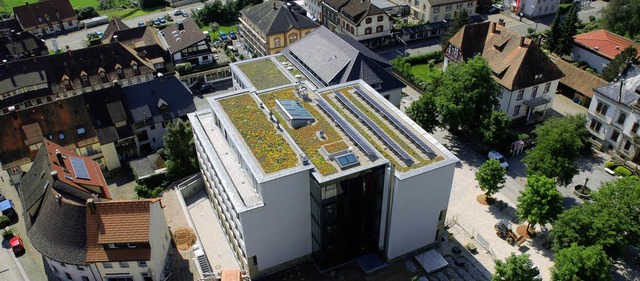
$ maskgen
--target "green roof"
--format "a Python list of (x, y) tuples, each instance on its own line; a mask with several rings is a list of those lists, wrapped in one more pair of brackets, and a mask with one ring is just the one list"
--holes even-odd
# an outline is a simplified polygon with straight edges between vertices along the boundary
[(268, 56), (267, 58), (236, 64), (257, 90), (263, 90), (292, 83), (280, 70), (276, 64)]

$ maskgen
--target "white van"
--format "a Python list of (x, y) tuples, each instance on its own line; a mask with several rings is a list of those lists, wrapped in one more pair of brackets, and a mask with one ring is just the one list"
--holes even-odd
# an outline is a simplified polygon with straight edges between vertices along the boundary
[(509, 165), (506, 160), (502, 154), (496, 151), (490, 151), (488, 154), (488, 158), (491, 159), (495, 159), (499, 161), (500, 162), (500, 166), (506, 169), (510, 166)]

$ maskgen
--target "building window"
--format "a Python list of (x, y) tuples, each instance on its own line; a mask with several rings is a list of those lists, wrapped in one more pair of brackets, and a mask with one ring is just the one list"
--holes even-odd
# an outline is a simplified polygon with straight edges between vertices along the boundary
[(382, 16), (378, 16), (377, 18), (377, 22), (382, 22), (384, 19), (384, 17)]
[(274, 47), (276, 47), (276, 48), (281, 46), (280, 38), (275, 38), (274, 41)]
[(521, 105), (518, 105), (514, 107), (513, 116), (515, 116), (519, 115), (519, 110), (520, 112)]
[(623, 125), (625, 121), (627, 116), (626, 114), (621, 112), (619, 115), (618, 120), (617, 118), (617, 123), (621, 125)]
[(366, 24), (370, 24), (372, 22), (372, 18), (366, 18), (365, 22)]
[(372, 32), (372, 28), (371, 27), (367, 27), (366, 29), (365, 27), (365, 34), (371, 34)]
[(544, 89), (544, 93), (547, 93), (549, 91), (551, 83), (546, 83)]
[(472, 7), (473, 6), (473, 2), (468, 2), (467, 5), (467, 7)]
[(630, 132), (636, 134), (637, 134), (638, 129), (639, 125), (637, 122), (635, 122), (632, 127)]
[(610, 138), (612, 141), (617, 142), (620, 134), (617, 130), (613, 130), (613, 131)]
[(376, 32), (378, 33), (383, 31), (383, 26), (381, 25), (376, 27)]
[(601, 115), (606, 115), (608, 109), (608, 105), (607, 105), (603, 103), (599, 102), (596, 107), (596, 113), (599, 113)]
[(130, 248), (137, 248), (137, 246), (135, 244), (131, 243), (127, 243), (127, 247)]
[(120, 261), (119, 264), (121, 268), (129, 268), (129, 263), (125, 261)]
[(147, 267), (147, 262), (145, 261), (138, 261), (138, 266), (141, 267)]
[(591, 122), (589, 126), (590, 129), (595, 132), (598, 133), (600, 132), (601, 126), (602, 124), (599, 122), (595, 120), (591, 120)]
[(67, 272), (65, 272), (65, 275), (68, 280), (73, 280), (73, 279), (69, 273)]
[(626, 151), (630, 151), (629, 150), (631, 146), (631, 142), (628, 140), (627, 139), (624, 146), (624, 150)]
[(452, 5), (447, 5), (445, 11), (451, 11), (452, 9)]
[(111, 262), (103, 262), (103, 267), (106, 268), (113, 268), (113, 266)]
[(114, 244), (108, 244), (108, 248), (113, 249), (119, 248)]
[(531, 99), (535, 99), (537, 95), (538, 86), (535, 86), (532, 88)]
[(434, 13), (439, 13), (440, 9), (440, 7), (435, 7), (433, 10)]
[(518, 93), (517, 98), (517, 100), (522, 100), (523, 98), (524, 90), (520, 90)]

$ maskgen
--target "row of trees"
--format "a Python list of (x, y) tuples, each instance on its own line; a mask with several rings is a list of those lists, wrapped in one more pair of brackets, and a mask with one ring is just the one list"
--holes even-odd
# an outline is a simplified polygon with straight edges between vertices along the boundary
[(561, 23), (560, 18), (561, 14), (560, 11), (557, 12), (548, 32), (548, 35), (543, 45), (544, 48), (561, 56), (570, 54), (571, 52), (573, 42), (573, 38), (577, 33), (578, 28), (580, 21), (577, 14), (578, 10), (577, 5), (573, 5)]
[(223, 3), (221, 0), (214, 0), (214, 1), (205, 3), (204, 7), (199, 11), (194, 13), (196, 22), (201, 26), (207, 26), (214, 22), (226, 24), (235, 23), (239, 15), (239, 11), (247, 7), (261, 3), (261, 0), (228, 0)]

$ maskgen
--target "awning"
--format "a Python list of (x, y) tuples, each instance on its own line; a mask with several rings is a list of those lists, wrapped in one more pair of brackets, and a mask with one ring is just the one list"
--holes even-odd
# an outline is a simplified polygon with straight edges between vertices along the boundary
[(539, 107), (538, 106), (547, 104), (551, 102), (552, 101), (543, 97), (539, 97), (534, 99), (525, 101), (522, 103), (531, 108)]

